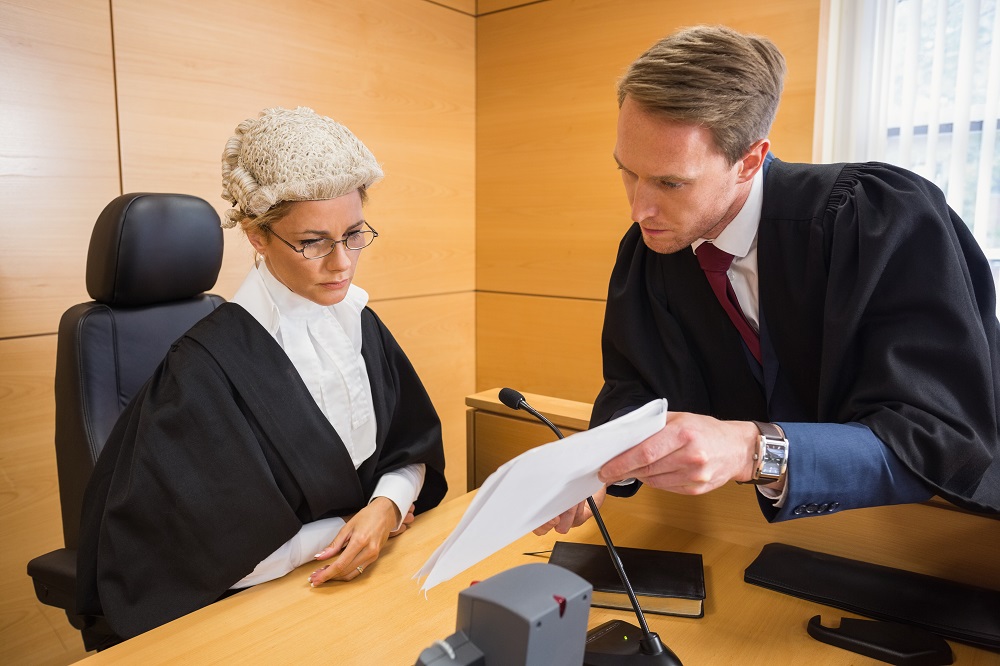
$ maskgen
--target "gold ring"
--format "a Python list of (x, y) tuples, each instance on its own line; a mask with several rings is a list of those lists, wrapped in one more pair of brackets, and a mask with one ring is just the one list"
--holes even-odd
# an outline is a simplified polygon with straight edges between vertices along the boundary
[(356, 567), (356, 568), (359, 574), (362, 574), (364, 570), (362, 566), (361, 566)]

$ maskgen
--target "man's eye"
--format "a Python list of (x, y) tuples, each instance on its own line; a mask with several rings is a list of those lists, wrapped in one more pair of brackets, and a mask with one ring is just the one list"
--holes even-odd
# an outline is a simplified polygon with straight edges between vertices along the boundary
[(680, 188), (683, 184), (678, 182), (670, 181), (660, 181), (660, 186), (665, 189), (676, 189)]

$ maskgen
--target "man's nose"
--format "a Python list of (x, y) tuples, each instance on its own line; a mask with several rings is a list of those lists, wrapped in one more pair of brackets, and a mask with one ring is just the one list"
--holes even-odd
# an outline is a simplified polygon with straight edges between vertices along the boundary
[(657, 208), (651, 187), (640, 180), (634, 184), (631, 205), (631, 217), (634, 222), (639, 222), (654, 217), (657, 212)]

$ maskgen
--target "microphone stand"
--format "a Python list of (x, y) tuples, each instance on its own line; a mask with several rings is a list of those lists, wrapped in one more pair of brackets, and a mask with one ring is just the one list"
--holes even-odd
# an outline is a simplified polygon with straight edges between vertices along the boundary
[[(619, 556), (593, 497), (588, 497), (587, 502), (607, 547), (614, 566), (624, 587), (640, 626), (635, 626), (620, 620), (609, 621), (589, 631), (584, 661), (584, 666), (613, 666), (631, 664), (641, 664), (671, 666), (682, 666), (681, 661), (661, 640), (655, 632), (650, 631)], [(527, 403), (522, 394), (512, 389), (504, 388), (499, 392), (499, 398), (504, 405), (514, 410), (523, 409), (550, 428), (560, 440), (565, 438), (561, 431), (547, 418)], [(630, 635), (634, 636), (637, 630), (642, 633), (638, 641), (631, 640)]]

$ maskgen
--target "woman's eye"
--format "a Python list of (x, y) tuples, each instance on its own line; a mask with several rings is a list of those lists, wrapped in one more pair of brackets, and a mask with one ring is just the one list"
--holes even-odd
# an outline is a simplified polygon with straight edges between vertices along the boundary
[(318, 239), (308, 239), (300, 241), (303, 247), (307, 247), (321, 242), (326, 239), (322, 239), (316, 238)]

